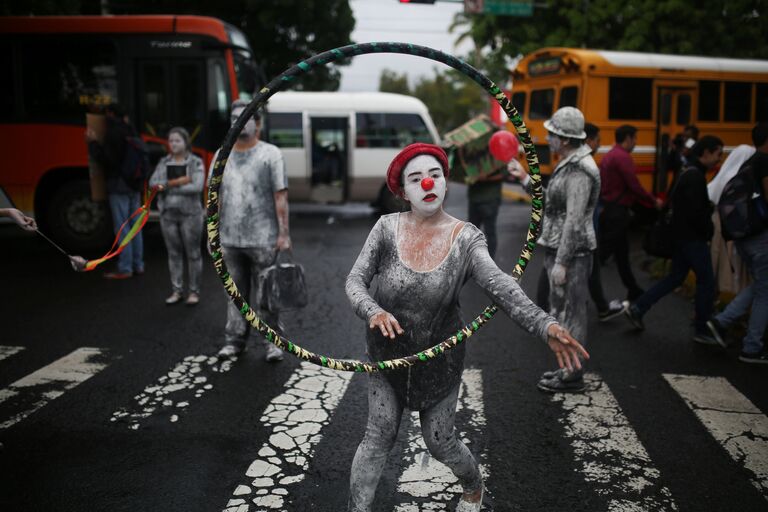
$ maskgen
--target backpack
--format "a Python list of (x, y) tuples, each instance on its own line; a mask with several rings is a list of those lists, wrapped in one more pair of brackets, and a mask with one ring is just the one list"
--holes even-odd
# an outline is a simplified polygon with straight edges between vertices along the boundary
[(142, 191), (147, 180), (151, 172), (148, 149), (144, 141), (139, 136), (127, 136), (125, 139), (126, 143), (124, 156), (120, 168), (121, 177), (130, 188), (137, 191)]
[(724, 188), (717, 206), (721, 224), (721, 232), (725, 240), (740, 240), (756, 235), (768, 227), (768, 205), (760, 193), (760, 185), (755, 178), (753, 158), (749, 158), (741, 167), (735, 176), (728, 181)]

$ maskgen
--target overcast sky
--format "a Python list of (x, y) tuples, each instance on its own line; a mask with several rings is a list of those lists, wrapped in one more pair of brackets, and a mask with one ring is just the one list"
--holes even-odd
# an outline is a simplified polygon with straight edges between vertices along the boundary
[[(439, 0), (434, 4), (402, 4), (397, 0), (349, 0), (357, 23), (351, 37), (355, 43), (391, 41), (409, 43), (431, 47), (456, 56), (466, 55), (473, 47), (472, 43), (465, 41), (458, 48), (453, 45), (459, 34), (448, 34), (448, 28), (453, 20), (454, 14), (463, 10), (463, 2), (454, 3)], [(446, 65), (419, 57), (393, 54), (372, 54), (355, 57), (350, 66), (342, 67), (340, 91), (378, 91), (380, 73), (385, 68), (408, 74), (411, 85), (421, 76), (434, 76), (433, 68), (446, 69)]]

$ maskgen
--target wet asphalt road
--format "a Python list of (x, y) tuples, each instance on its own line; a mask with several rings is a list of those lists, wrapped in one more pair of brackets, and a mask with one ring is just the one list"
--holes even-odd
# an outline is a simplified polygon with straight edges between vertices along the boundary
[[(75, 274), (64, 258), (39, 238), (0, 224), (0, 289), (2, 293), (0, 346), (24, 348), (0, 361), (0, 388), (20, 390), (26, 376), (86, 346), (100, 349), (93, 360), (100, 370), (51, 401), (46, 393), (60, 390), (54, 382), (36, 394), (0, 395), (0, 421), (6, 421), (43, 399), (44, 406), (0, 431), (0, 509), (7, 511), (181, 511), (243, 510), (344, 511), (350, 463), (364, 431), (367, 407), (365, 377), (357, 374), (347, 380), (302, 372), (296, 358), (269, 365), (257, 344), (231, 365), (210, 362), (223, 333), (226, 298), (210, 263), (206, 260), (201, 304), (194, 308), (162, 304), (170, 289), (160, 228), (156, 223), (146, 228), (146, 275), (121, 282), (105, 282), (98, 273)], [(479, 380), (468, 382), (458, 425), (486, 469), (490, 497), (484, 510), (552, 510), (587, 511), (619, 510), (768, 511), (763, 477), (744, 467), (746, 460), (768, 460), (758, 426), (745, 436), (751, 440), (752, 459), (734, 458), (698, 418), (664, 374), (721, 377), (760, 411), (752, 416), (764, 425), (768, 408), (768, 369), (748, 367), (736, 361), (737, 348), (724, 351), (695, 345), (689, 340), (690, 300), (678, 295), (667, 298), (646, 317), (647, 331), (633, 334), (623, 318), (599, 325), (592, 305), (588, 348), (593, 356), (590, 368), (614, 402), (592, 397), (577, 405), (541, 393), (534, 388), (538, 375), (555, 364), (545, 347), (500, 313), (468, 346), (467, 366)], [(375, 219), (347, 209), (311, 213), (307, 208), (291, 217), (294, 257), (305, 266), (311, 305), (284, 319), (287, 336), (309, 349), (339, 358), (364, 358), (363, 323), (352, 314), (343, 290), (344, 280)], [(406, 420), (380, 483), (376, 510), (454, 510), (456, 495), (443, 480), (425, 494), (418, 481), (429, 480), (427, 461), (415, 455)], [(265, 413), (279, 410), (289, 389), (304, 389), (308, 398), (320, 397), (318, 428), (304, 436), (306, 460), (298, 461), (264, 447), (291, 445), (273, 436), (287, 431), (281, 420), (265, 421)], [(528, 219), (527, 205), (504, 203), (500, 216), (499, 265), (509, 272), (516, 258)], [(461, 295), (466, 318), (479, 313), (489, 300), (471, 283)], [(298, 468), (302, 477), (280, 482), (254, 461)], [(609, 264), (602, 273), (608, 297), (618, 297), (622, 291), (615, 269)], [(449, 201), (449, 212), (464, 218), (467, 204), (458, 185)], [(533, 294), (542, 258), (535, 258), (522, 283)], [(578, 432), (583, 417), (598, 418), (587, 442)], [(426, 472), (408, 487), (403, 475)], [(271, 506), (254, 504), (258, 496), (272, 496)], [(621, 472), (636, 463), (643, 476)], [(171, 382), (182, 382), (178, 389), (162, 391)], [(621, 453), (633, 453), (631, 462), (622, 461)], [(647, 274), (640, 271), (641, 283), (650, 284)]]

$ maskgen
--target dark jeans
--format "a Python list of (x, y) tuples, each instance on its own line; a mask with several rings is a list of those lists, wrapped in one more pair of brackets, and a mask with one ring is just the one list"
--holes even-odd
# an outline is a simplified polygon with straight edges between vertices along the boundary
[(641, 295), (643, 291), (638, 285), (632, 271), (629, 260), (629, 241), (627, 235), (630, 222), (630, 216), (629, 207), (612, 203), (605, 203), (600, 218), (600, 227), (599, 231), (600, 237), (600, 260), (603, 264), (611, 255), (615, 256), (617, 267), (621, 280), (627, 291), (627, 298), (632, 301)]
[(706, 332), (706, 323), (712, 315), (715, 292), (715, 282), (711, 259), (710, 249), (708, 243), (702, 240), (679, 240), (676, 245), (672, 259), (670, 273), (655, 284), (634, 302), (633, 308), (642, 316), (659, 300), (673, 291), (683, 283), (688, 274), (689, 270), (693, 270), (696, 276), (695, 311), (695, 327), (697, 332)]
[(488, 246), (488, 251), (492, 259), (495, 255), (497, 245), (496, 222), (501, 200), (498, 199), (487, 201), (475, 202), (470, 200), (469, 205), (469, 222), (477, 227), (482, 229), (485, 234)]
[[(595, 304), (599, 313), (604, 312), (608, 310), (608, 303), (605, 298), (601, 281), (600, 266), (597, 256), (598, 250), (592, 252), (591, 270), (588, 280), (588, 286), (590, 295), (592, 300)], [(549, 280), (546, 270), (546, 268), (542, 267), (537, 288), (537, 305), (545, 311), (549, 311), (549, 295), (550, 291)]]

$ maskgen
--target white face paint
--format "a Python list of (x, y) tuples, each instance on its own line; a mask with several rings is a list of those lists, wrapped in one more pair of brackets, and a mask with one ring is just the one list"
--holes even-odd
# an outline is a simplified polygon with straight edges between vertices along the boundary
[(546, 139), (548, 143), (551, 153), (559, 153), (563, 147), (561, 139), (557, 136), (548, 132)]
[[(259, 128), (255, 120), (251, 117), (246, 123), (244, 127), (239, 136), (239, 138), (243, 139), (247, 139), (251, 138), (256, 135)], [(245, 107), (238, 107), (232, 111), (231, 120), (231, 125), (234, 125), (240, 115), (245, 109)]]
[(170, 134), (168, 138), (168, 142), (170, 150), (173, 155), (183, 155), (186, 151), (186, 146), (183, 138), (177, 133), (175, 132)]
[[(433, 155), (419, 155), (408, 162), (402, 173), (405, 199), (410, 202), (412, 211), (419, 216), (428, 217), (436, 213), (442, 208), (447, 188), (447, 184), (440, 163)], [(422, 182), (426, 177), (433, 180), (432, 186), (426, 191), (422, 186)]]

